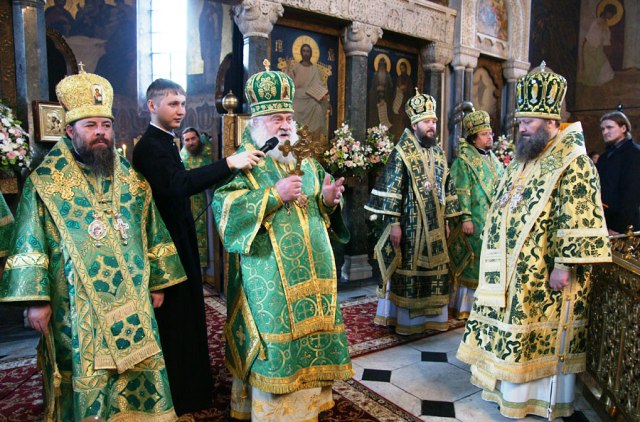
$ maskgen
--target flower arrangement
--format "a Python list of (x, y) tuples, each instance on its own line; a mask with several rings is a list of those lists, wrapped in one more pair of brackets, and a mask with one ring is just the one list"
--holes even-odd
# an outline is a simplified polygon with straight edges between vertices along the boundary
[(31, 160), (31, 153), (28, 140), (28, 135), (20, 126), (20, 122), (15, 118), (11, 109), (0, 101), (0, 171), (13, 173), (25, 168), (29, 167)]
[(513, 141), (509, 139), (504, 135), (500, 135), (494, 143), (493, 146), (493, 151), (496, 156), (501, 163), (506, 167), (513, 159), (514, 153), (514, 145)]
[(365, 141), (361, 142), (354, 139), (350, 128), (347, 123), (344, 123), (334, 132), (335, 136), (333, 140), (331, 148), (324, 153), (324, 158), (330, 173), (342, 176), (363, 178), (371, 170), (386, 163), (388, 157), (394, 146), (387, 127), (383, 125), (378, 126), (367, 130), (367, 137)]
[(367, 144), (372, 148), (372, 153), (369, 157), (369, 161), (371, 165), (371, 169), (375, 169), (377, 167), (381, 167), (385, 165), (395, 145), (393, 141), (393, 137), (389, 132), (389, 128), (382, 124), (377, 125), (379, 126), (367, 129)]

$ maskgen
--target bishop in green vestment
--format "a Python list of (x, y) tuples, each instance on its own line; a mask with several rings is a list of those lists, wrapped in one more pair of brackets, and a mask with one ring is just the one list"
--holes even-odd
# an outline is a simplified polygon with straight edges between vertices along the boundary
[(486, 214), (492, 199), (494, 189), (503, 171), (503, 166), (491, 150), (493, 142), (493, 136), (488, 112), (478, 110), (465, 115), (463, 119), (463, 127), (466, 133), (466, 138), (460, 140), (458, 155), (451, 166), (451, 175), (454, 183), (462, 214), (452, 229), (459, 238), (454, 238), (449, 244), (449, 252), (452, 264), (453, 287), (451, 293), (450, 310), (457, 319), (467, 319), (473, 300), (473, 296), (478, 284), (480, 250), (482, 243), (481, 235), (484, 227)]
[(580, 122), (560, 126), (560, 111), (566, 88), (566, 79), (544, 68), (544, 64), (517, 81), (516, 94), (519, 138), (516, 144), (516, 159), (507, 168), (497, 188), (487, 216), (481, 253), (479, 283), (474, 304), (456, 357), (471, 365), (471, 383), (483, 389), (482, 398), (498, 403), (501, 413), (507, 417), (520, 418), (532, 413), (551, 420), (573, 414), (575, 374), (585, 370), (588, 303), (591, 270), (590, 264), (611, 261), (611, 252), (600, 194), (600, 185), (597, 170), (587, 154)]
[[(204, 270), (209, 264), (209, 232), (208, 228), (210, 223), (209, 218), (210, 214), (208, 210), (201, 214), (205, 209), (209, 203), (208, 198), (211, 194), (210, 190), (206, 190), (191, 196), (191, 208), (195, 222), (196, 233), (200, 265)], [(189, 127), (182, 132), (182, 138), (183, 146), (180, 152), (180, 157), (184, 165), (186, 170), (198, 168), (212, 163), (210, 146), (207, 142), (206, 136), (200, 135), (196, 129)]]
[(251, 170), (245, 170), (214, 193), (213, 211), (220, 237), (229, 254), (227, 291), (228, 316), (224, 331), (226, 342), (226, 363), (233, 376), (231, 415), (238, 419), (290, 421), (316, 420), (319, 413), (334, 406), (331, 390), (334, 380), (350, 379), (353, 375), (344, 326), (337, 298), (336, 266), (329, 237), (344, 243), (350, 238), (341, 216), (342, 178), (335, 182), (314, 158), (306, 158), (300, 161), (300, 172), (293, 174), (297, 159), (279, 148), (284, 145), (294, 145), (298, 140), (291, 101), (296, 89), (289, 75), (268, 70), (249, 77), (245, 91), (252, 113), (252, 119), (244, 132), (239, 151), (258, 148), (275, 136), (280, 144)]
[(384, 262), (385, 251), (398, 250), (394, 263), (381, 269), (382, 277), (378, 292), (379, 300), (374, 322), (382, 325), (395, 326), (396, 333), (406, 335), (418, 333), (433, 329), (447, 330), (448, 324), (449, 281), (447, 264), (449, 260), (447, 248), (448, 224), (445, 220), (460, 215), (458, 202), (444, 152), (437, 143), (436, 132), (436, 104), (434, 98), (416, 91), (416, 95), (407, 102), (405, 109), (412, 122), (412, 130), (406, 129), (399, 140), (373, 190), (365, 208), (383, 221), (386, 228), (377, 246), (376, 254), (380, 263)]
[[(0, 301), (28, 304), (27, 317), (31, 326), (43, 334), (38, 349), (38, 363), (43, 372), (45, 421), (76, 421), (95, 416), (108, 421), (171, 421), (176, 419), (153, 308), (162, 305), (164, 288), (182, 282), (185, 276), (173, 243), (153, 203), (149, 185), (114, 148), (111, 107), (113, 92), (107, 79), (82, 71), (64, 79), (56, 87), (58, 98), (66, 111), (68, 137), (58, 142), (26, 181), (16, 216), (16, 232), (0, 287)], [(98, 88), (103, 95), (98, 103), (91, 94)]]

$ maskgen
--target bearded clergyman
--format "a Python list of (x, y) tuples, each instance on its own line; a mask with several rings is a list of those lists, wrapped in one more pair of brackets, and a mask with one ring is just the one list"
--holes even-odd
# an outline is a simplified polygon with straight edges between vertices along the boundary
[[(298, 140), (292, 105), (295, 88), (293, 80), (286, 74), (269, 70), (266, 60), (267, 70), (249, 77), (244, 92), (251, 108), (252, 118), (242, 136), (241, 151), (259, 148), (275, 136), (279, 144), (253, 169), (245, 170), (214, 193), (213, 211), (220, 237), (230, 256), (227, 294), (228, 316), (225, 328), (227, 366), (233, 375), (231, 416), (238, 419), (291, 421), (316, 420), (319, 413), (334, 406), (331, 390), (334, 380), (349, 379), (353, 374), (342, 317), (337, 299), (336, 267), (329, 236), (341, 242), (347, 242), (350, 237), (341, 217), (343, 179), (334, 180), (314, 158), (305, 158), (300, 162), (282, 146), (295, 145)], [(293, 174), (297, 163), (301, 171)]]
[(586, 369), (587, 310), (592, 263), (612, 261), (601, 199), (598, 172), (587, 154), (580, 122), (562, 126), (560, 112), (567, 86), (565, 78), (545, 68), (544, 62), (540, 67), (518, 80), (516, 87), (516, 114), (520, 134), (516, 144), (516, 159), (507, 168), (495, 191), (484, 228), (479, 271), (479, 283), (474, 304), (456, 357), (471, 365), (471, 383), (483, 389), (482, 398), (498, 403), (501, 414), (511, 418), (524, 418), (528, 413), (550, 419), (572, 415), (576, 374)]
[[(154, 312), (163, 305), (165, 288), (185, 281), (186, 277), (174, 244), (153, 202), (149, 185), (115, 149), (112, 111), (113, 91), (109, 82), (102, 77), (82, 71), (78, 74), (66, 77), (56, 86), (56, 93), (66, 112), (66, 136), (58, 142), (26, 181), (16, 216), (16, 229), (0, 288), (0, 301), (26, 303), (29, 325), (42, 334), (38, 350), (38, 361), (43, 373), (45, 409), (44, 421), (76, 421), (88, 419), (174, 421), (176, 417)], [(93, 96), (96, 86), (102, 93), (99, 103)]]
[(411, 127), (405, 129), (376, 183), (365, 209), (371, 212), (375, 219), (380, 218), (384, 229), (376, 248), (379, 263), (385, 260), (378, 255), (384, 250), (397, 250), (398, 265), (381, 268), (381, 278), (377, 293), (379, 300), (374, 322), (381, 325), (394, 327), (397, 335), (409, 335), (432, 330), (444, 330), (448, 329), (449, 280), (447, 239), (449, 235), (449, 220), (460, 215), (459, 203), (444, 152), (438, 142), (437, 127), (436, 101), (432, 96), (419, 92), (416, 88), (416, 95), (406, 103), (405, 110), (411, 121)]

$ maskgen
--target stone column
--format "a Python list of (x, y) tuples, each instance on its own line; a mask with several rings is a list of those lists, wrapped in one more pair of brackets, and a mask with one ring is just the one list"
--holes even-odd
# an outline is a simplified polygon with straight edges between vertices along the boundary
[[(368, 55), (374, 45), (382, 35), (381, 28), (359, 22), (354, 22), (343, 30), (342, 39), (346, 57), (345, 117), (351, 128), (355, 139), (365, 139), (366, 133), (367, 77)], [(341, 281), (347, 281), (358, 280), (372, 277), (372, 268), (368, 261), (368, 254), (370, 250), (367, 239), (367, 226), (365, 222), (366, 215), (364, 207), (368, 199), (368, 187), (366, 181), (347, 187), (348, 192), (345, 198), (345, 219), (351, 234), (351, 239), (345, 249), (344, 262), (341, 271)]]
[(451, 62), (453, 55), (453, 46), (437, 42), (431, 42), (420, 51), (422, 60), (424, 76), (424, 92), (432, 96), (436, 100), (439, 125), (439, 135), (442, 140), (444, 128), (443, 126), (446, 121), (444, 109), (445, 109), (445, 101), (443, 88), (444, 72), (447, 65)]
[(283, 16), (284, 8), (281, 4), (266, 0), (244, 0), (241, 4), (233, 6), (232, 10), (234, 21), (243, 35), (244, 43), (243, 54), (243, 58), (245, 74), (243, 77), (243, 86), (248, 77), (256, 73), (264, 70), (263, 60), (269, 58), (268, 54), (269, 50), (268, 38), (278, 18)]
[(27, 122), (30, 129), (31, 141), (33, 156), (33, 165), (38, 165), (46, 153), (46, 149), (34, 141), (33, 124), (33, 118), (30, 105), (33, 100), (49, 100), (46, 36), (46, 28), (44, 16), (45, 0), (13, 0), (12, 7), (16, 78), (17, 104), (17, 118), (23, 122)]
[(474, 68), (468, 67), (466, 67), (464, 73), (464, 92), (463, 97), (464, 101), (472, 101), (472, 96), (473, 76)]
[(513, 140), (515, 139), (515, 130), (514, 115), (516, 102), (515, 93), (516, 80), (527, 73), (531, 63), (518, 61), (514, 59), (510, 59), (503, 63), (503, 75), (506, 81), (506, 97), (505, 108), (502, 113), (503, 119), (501, 123), (504, 133), (507, 137)]
[(457, 149), (459, 139), (463, 136), (462, 127), (462, 111), (463, 102), (471, 99), (473, 76), (473, 71), (477, 66), (479, 51), (474, 48), (461, 46), (456, 47), (452, 65), (454, 69), (454, 96), (451, 111), (449, 118), (449, 131), (450, 129), (448, 155), (450, 159), (453, 158), (453, 154)]

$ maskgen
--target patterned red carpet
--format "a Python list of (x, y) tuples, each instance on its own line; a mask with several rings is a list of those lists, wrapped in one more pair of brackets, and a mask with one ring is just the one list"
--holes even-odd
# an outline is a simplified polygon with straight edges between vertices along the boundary
[[(43, 407), (41, 388), (41, 377), (35, 365), (35, 359), (31, 358), (0, 365), (0, 422), (18, 421), (23, 422), (41, 420)], [(362, 385), (355, 380), (337, 382), (333, 388), (335, 407), (322, 415), (322, 421), (360, 422), (371, 421), (416, 421), (420, 420)], [(341, 304), (352, 357), (379, 350), (436, 333), (405, 337), (396, 336), (387, 328), (376, 326), (372, 323), (376, 305), (375, 298), (368, 297), (349, 301)], [(226, 309), (224, 301), (216, 297), (206, 297), (211, 365), (213, 369), (215, 397), (214, 407), (195, 415), (197, 421), (226, 421), (230, 390), (230, 375), (224, 366), (223, 327), (226, 317)]]

